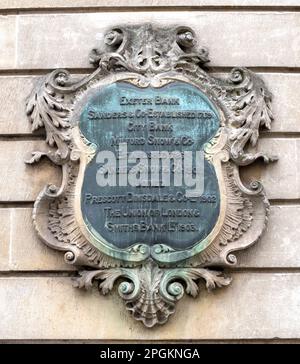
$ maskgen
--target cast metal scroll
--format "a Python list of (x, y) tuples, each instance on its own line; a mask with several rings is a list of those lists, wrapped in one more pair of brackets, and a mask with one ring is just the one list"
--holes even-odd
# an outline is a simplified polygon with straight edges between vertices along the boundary
[[(165, 323), (175, 309), (175, 304), (185, 293), (195, 298), (201, 288), (201, 281), (205, 282), (208, 290), (229, 285), (232, 280), (220, 270), (211, 270), (209, 266), (230, 267), (238, 262), (233, 252), (247, 248), (258, 240), (266, 227), (269, 205), (263, 187), (258, 181), (246, 186), (241, 182), (238, 167), (248, 165), (260, 158), (266, 163), (276, 160), (275, 156), (255, 151), (261, 126), (270, 129), (273, 118), (271, 110), (271, 96), (261, 79), (252, 72), (244, 68), (234, 68), (226, 79), (218, 79), (207, 72), (206, 66), (209, 61), (208, 52), (205, 48), (197, 46), (193, 31), (187, 27), (161, 28), (147, 24), (142, 26), (118, 27), (111, 30), (105, 36), (104, 49), (94, 49), (90, 55), (90, 61), (95, 67), (94, 72), (83, 79), (72, 78), (67, 70), (58, 69), (46, 76), (32, 93), (27, 105), (27, 114), (34, 132), (42, 127), (46, 133), (47, 152), (33, 151), (26, 163), (33, 164), (46, 157), (62, 168), (62, 182), (59, 187), (49, 183), (40, 193), (34, 205), (33, 222), (40, 239), (50, 247), (65, 252), (65, 261), (78, 267), (79, 276), (73, 280), (76, 287), (89, 289), (96, 283), (100, 292), (107, 295), (118, 281), (118, 292), (135, 319), (142, 321), (148, 327)], [(199, 88), (219, 108), (223, 118), (219, 132), (206, 148), (206, 157), (215, 160), (217, 155), (225, 202), (222, 223), (212, 242), (202, 251), (187, 252), (175, 264), (171, 258), (173, 252), (163, 245), (151, 252), (142, 245), (134, 246), (125, 253), (114, 252), (97, 249), (88, 238), (78, 221), (75, 203), (75, 198), (79, 172), (84, 160), (89, 160), (95, 151), (93, 145), (83, 138), (76, 129), (74, 112), (84, 96), (92, 89), (115, 80), (124, 80), (140, 87), (160, 87), (175, 80), (187, 82)]]

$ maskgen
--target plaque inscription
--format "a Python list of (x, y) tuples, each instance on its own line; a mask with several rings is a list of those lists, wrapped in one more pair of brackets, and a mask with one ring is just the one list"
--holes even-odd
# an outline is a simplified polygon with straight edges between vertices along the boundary
[[(252, 72), (244, 68), (234, 68), (226, 79), (216, 78), (207, 71), (208, 53), (205, 48), (197, 46), (193, 31), (187, 27), (161, 28), (146, 24), (138, 26), (117, 27), (105, 34), (103, 49), (93, 49), (89, 57), (95, 68), (94, 72), (80, 80), (71, 77), (66, 70), (58, 69), (46, 76), (33, 92), (27, 105), (27, 112), (33, 131), (44, 127), (49, 148), (47, 152), (33, 151), (26, 162), (32, 165), (45, 156), (62, 169), (62, 182), (59, 187), (49, 183), (37, 197), (33, 211), (34, 226), (40, 239), (52, 248), (65, 252), (65, 261), (81, 270), (74, 280), (75, 287), (90, 289), (96, 282), (101, 294), (108, 294), (116, 283), (127, 310), (147, 327), (165, 323), (174, 311), (176, 303), (186, 293), (196, 298), (200, 289), (199, 281), (204, 281), (208, 290), (229, 285), (231, 280), (220, 268), (236, 265), (237, 260), (233, 252), (244, 249), (258, 241), (266, 227), (269, 204), (262, 185), (258, 180), (244, 186), (240, 178), (239, 169), (261, 159), (266, 163), (276, 161), (276, 157), (248, 148), (257, 146), (260, 126), (270, 129), (273, 118), (271, 110), (271, 96), (262, 80)], [(211, 266), (220, 267), (212, 271)]]
[[(214, 168), (208, 160), (204, 160), (204, 166), (198, 166), (198, 179), (205, 177), (203, 192), (198, 196), (194, 196), (193, 191), (197, 189), (196, 170), (196, 151), (202, 151), (206, 143), (214, 137), (220, 127), (217, 112), (207, 98), (193, 86), (180, 82), (173, 83), (156, 89), (149, 87), (142, 89), (123, 82), (106, 86), (94, 95), (85, 107), (79, 125), (84, 137), (97, 146), (97, 151), (86, 169), (81, 196), (81, 207), (85, 222), (97, 239), (103, 239), (120, 248), (126, 248), (141, 242), (150, 245), (162, 243), (176, 249), (187, 248), (206, 238), (216, 224), (219, 215), (220, 201), (218, 182)], [(111, 170), (102, 166), (108, 165), (97, 153), (100, 149), (111, 152), (117, 159)], [(186, 178), (194, 184), (192, 188), (184, 182), (183, 168), (189, 161), (193, 162)], [(99, 186), (97, 179), (101, 173), (111, 174), (105, 179), (103, 175), (104, 184), (113, 179), (113, 186)], [(162, 178), (162, 167), (168, 175), (166, 181)], [(136, 170), (131, 179), (129, 173), (132, 169)], [(162, 158), (156, 159), (159, 152)], [(185, 156), (187, 151), (192, 153)]]

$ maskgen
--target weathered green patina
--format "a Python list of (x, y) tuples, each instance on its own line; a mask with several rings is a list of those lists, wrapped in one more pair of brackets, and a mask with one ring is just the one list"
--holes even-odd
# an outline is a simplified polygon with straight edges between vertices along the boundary
[[(79, 127), (85, 138), (97, 145), (97, 151), (94, 157), (86, 167), (81, 194), (81, 209), (85, 223), (96, 239), (104, 240), (115, 247), (123, 249), (141, 243), (149, 245), (163, 244), (177, 250), (189, 248), (205, 239), (213, 229), (218, 219), (220, 207), (220, 195), (217, 177), (213, 165), (204, 158), (204, 167), (201, 172), (204, 179), (204, 190), (201, 196), (189, 197), (187, 193), (192, 188), (187, 186), (183, 177), (181, 186), (174, 186), (174, 159), (170, 176), (170, 186), (163, 186), (161, 172), (158, 186), (151, 186), (151, 152), (156, 151), (179, 152), (192, 151), (192, 177), (195, 178), (196, 166), (196, 151), (203, 151), (204, 146), (219, 130), (219, 120), (217, 112), (212, 104), (200, 90), (189, 84), (177, 81), (160, 88), (140, 88), (124, 82), (120, 82), (105, 86), (92, 96), (82, 111)], [(97, 158), (99, 151), (109, 151), (118, 156), (121, 143), (127, 143), (127, 157), (132, 151), (145, 151), (149, 157), (145, 167), (148, 171), (147, 180), (140, 183), (146, 186), (119, 186), (118, 176), (134, 167), (137, 163), (128, 163), (125, 171), (120, 169), (117, 162), (116, 186), (99, 186), (96, 178), (100, 168), (106, 165), (103, 159), (101, 164)]]

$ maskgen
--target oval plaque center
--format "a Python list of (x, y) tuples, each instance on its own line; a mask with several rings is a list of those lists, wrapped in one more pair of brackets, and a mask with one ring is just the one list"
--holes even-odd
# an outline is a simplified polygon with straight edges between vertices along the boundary
[(97, 148), (95, 155), (86, 167), (81, 190), (81, 211), (84, 222), (96, 239), (107, 242), (113, 246), (122, 249), (141, 243), (149, 245), (164, 244), (175, 250), (184, 250), (205, 239), (216, 225), (220, 210), (220, 195), (218, 181), (214, 167), (205, 157), (204, 146), (217, 132), (220, 126), (218, 113), (206, 96), (198, 88), (183, 82), (176, 81), (160, 88), (142, 88), (123, 82), (111, 84), (95, 91), (86, 104), (81, 114), (79, 128), (87, 140), (95, 144)]

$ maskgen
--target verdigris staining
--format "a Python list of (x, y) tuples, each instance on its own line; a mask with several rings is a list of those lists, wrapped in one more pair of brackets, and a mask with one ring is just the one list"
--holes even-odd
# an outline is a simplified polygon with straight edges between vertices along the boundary
[[(214, 168), (207, 159), (198, 160), (198, 164), (204, 163), (202, 170), (197, 164), (196, 152), (203, 152), (205, 144), (214, 137), (219, 128), (219, 118), (217, 112), (204, 94), (195, 87), (183, 82), (175, 82), (160, 88), (139, 88), (124, 82), (121, 82), (102, 87), (88, 102), (81, 116), (79, 127), (85, 138), (98, 146), (94, 157), (86, 167), (82, 190), (81, 207), (85, 222), (96, 238), (103, 239), (120, 248), (125, 248), (140, 242), (150, 245), (162, 243), (176, 249), (187, 248), (207, 237), (215, 225), (219, 215), (220, 203), (220, 193)], [(197, 197), (190, 193), (196, 186), (187, 186), (188, 179), (182, 172), (191, 160), (190, 180), (196, 180), (196, 168), (199, 167), (198, 179), (203, 179), (203, 193)], [(110, 151), (117, 161), (109, 165), (115, 171), (109, 171), (107, 159), (98, 157), (100, 151)], [(163, 168), (170, 169), (168, 183), (164, 183), (163, 172), (169, 172)], [(136, 183), (130, 183), (130, 172), (135, 169)], [(103, 183), (99, 186), (99, 178), (99, 173), (103, 173)], [(167, 152), (171, 158), (164, 160), (163, 152)], [(160, 153), (160, 162), (156, 157)]]

